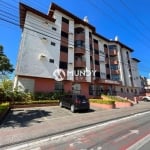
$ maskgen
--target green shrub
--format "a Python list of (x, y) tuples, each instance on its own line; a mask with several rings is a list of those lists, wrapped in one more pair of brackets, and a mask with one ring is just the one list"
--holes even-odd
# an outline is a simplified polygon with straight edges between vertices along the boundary
[(1, 103), (0, 106), (0, 113), (4, 111), (9, 108), (9, 104), (10, 105), (7, 101), (6, 103)]
[(21, 105), (32, 104), (43, 104), (54, 103), (58, 103), (60, 101), (58, 100), (35, 100), (31, 101), (27, 101), (25, 102), (26, 101), (18, 102), (13, 103), (16, 105), (20, 105), (21, 103)]
[(101, 104), (114, 104), (116, 103), (112, 100), (107, 100), (95, 99), (90, 99), (90, 102)]
[(51, 92), (47, 93), (41, 92), (38, 92), (34, 93), (34, 98), (32, 99), (37, 100), (57, 100), (59, 99), (64, 95), (66, 94), (63, 92)]

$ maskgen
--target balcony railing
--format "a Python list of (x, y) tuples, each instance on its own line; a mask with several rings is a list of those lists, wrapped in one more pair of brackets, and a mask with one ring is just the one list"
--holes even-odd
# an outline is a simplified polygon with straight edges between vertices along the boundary
[(86, 62), (82, 60), (75, 60), (74, 67), (81, 68), (85, 68), (86, 66)]
[(74, 81), (77, 82), (87, 82), (86, 77), (87, 76), (74, 76)]
[(85, 33), (81, 33), (79, 34), (75, 34), (75, 40), (80, 40), (85, 41)]
[(110, 56), (116, 56), (117, 54), (117, 50), (114, 49), (114, 50), (109, 51)]
[(118, 60), (111, 60), (110, 63), (113, 64), (118, 64)]
[(84, 56), (85, 52), (85, 49), (80, 47), (76, 47), (75, 50), (75, 54), (83, 54)]
[(118, 70), (111, 70), (111, 74), (120, 74), (120, 71)]

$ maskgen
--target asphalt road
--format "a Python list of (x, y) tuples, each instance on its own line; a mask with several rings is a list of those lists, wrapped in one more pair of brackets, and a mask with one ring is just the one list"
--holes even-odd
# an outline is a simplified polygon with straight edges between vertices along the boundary
[[(127, 150), (125, 149), (134, 150), (138, 149), (141, 150), (149, 150), (150, 145), (149, 140), (144, 140), (144, 136), (145, 137), (150, 134), (150, 114), (146, 114), (144, 115), (138, 115), (135, 117), (127, 118), (123, 120), (119, 121), (112, 122), (108, 124), (103, 126), (101, 125), (94, 126), (90, 128), (85, 131), (84, 130), (79, 133), (73, 133), (68, 136), (61, 136), (53, 140), (47, 142), (43, 142), (38, 146), (33, 148), (36, 148), (36, 150), (102, 150), (100, 149), (107, 150)], [(137, 143), (142, 140), (142, 143), (138, 144)]]

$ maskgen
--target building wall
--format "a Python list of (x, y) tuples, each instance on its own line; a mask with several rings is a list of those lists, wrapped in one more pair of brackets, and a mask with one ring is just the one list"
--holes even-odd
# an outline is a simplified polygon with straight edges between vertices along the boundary
[[(78, 90), (83, 94), (87, 96), (89, 95), (89, 84), (94, 84), (95, 88), (104, 87), (106, 91), (111, 88), (114, 89), (116, 88), (117, 93), (129, 95), (135, 92), (133, 90), (139, 90), (140, 84), (140, 78), (139, 78), (137, 63), (131, 60), (131, 53), (130, 49), (124, 47), (116, 41), (110, 41), (95, 34), (89, 26), (83, 23), (77, 23), (75, 19), (68, 16), (61, 12), (56, 9), (54, 13), (55, 22), (50, 22), (50, 21), (28, 11), (26, 15), (25, 23), (22, 35), (22, 38), (19, 50), (18, 58), (16, 70), (16, 76), (15, 85), (18, 85), (23, 88), (21, 89), (33, 91), (41, 91), (46, 92), (55, 90), (55, 82), (53, 74), (54, 70), (60, 68), (60, 62), (64, 60), (67, 65), (65, 72), (69, 71), (74, 71), (75, 69), (86, 70), (90, 70), (92, 69), (99, 73), (97, 76), (97, 81), (92, 78), (88, 76), (81, 78), (75, 79), (74, 75), (67, 76), (63, 82), (64, 84), (64, 90), (67, 92), (72, 91), (72, 86)], [(82, 31), (76, 40), (83, 40), (85, 47), (79, 48), (81, 51), (76, 54), (75, 39), (76, 41), (75, 29), (79, 27), (83, 28), (84, 32), (82, 35)], [(114, 54), (114, 58), (113, 57), (109, 48), (107, 47), (110, 45), (116, 45), (116, 54)], [(116, 63), (119, 69), (114, 71), (110, 66), (112, 65), (111, 59), (116, 59)], [(61, 50), (61, 45), (65, 45), (68, 49), (67, 53)], [(116, 75), (119, 75), (121, 78), (116, 81), (112, 81), (115, 79), (111, 77)], [(69, 20), (69, 23), (65, 24), (62, 19), (63, 17)], [(65, 39), (61, 32), (64, 31), (67, 36)], [(119, 86), (118, 81), (122, 81)], [(106, 58), (106, 53), (108, 54), (108, 58)], [(75, 66), (76, 63), (79, 63), (78, 66)], [(106, 65), (110, 67), (106, 69)], [(122, 93), (121, 88), (124, 88)], [(135, 78), (137, 80), (130, 80)], [(80, 65), (79, 61), (81, 61), (81, 65)], [(106, 48), (104, 48), (104, 44)], [(76, 56), (78, 57), (76, 60)]]
[(134, 87), (142, 87), (141, 82), (141, 81), (138, 70), (138, 65), (137, 67), (138, 64), (136, 60), (135, 62), (132, 58), (131, 64), (132, 62), (131, 68), (132, 66), (132, 74)]
[[(59, 28), (57, 24), (56, 25), (32, 13), (28, 12), (26, 18), (25, 27), (23, 31), (23, 37), (22, 39), (18, 57), (16, 72), (17, 75), (31, 76), (38, 77), (49, 78), (53, 78), (53, 72), (59, 65), (59, 61), (58, 57), (60, 54), (60, 32)], [(52, 27), (56, 27), (56, 31), (52, 31)], [(54, 63), (49, 63), (50, 59), (54, 60)], [(51, 42), (55, 42), (55, 46), (51, 45)], [(56, 34), (57, 35), (57, 39), (59, 40), (56, 40)], [(39, 34), (38, 32), (42, 33), (43, 34)], [(30, 29), (28, 31), (27, 27), (28, 28)], [(53, 33), (56, 32), (55, 34)]]

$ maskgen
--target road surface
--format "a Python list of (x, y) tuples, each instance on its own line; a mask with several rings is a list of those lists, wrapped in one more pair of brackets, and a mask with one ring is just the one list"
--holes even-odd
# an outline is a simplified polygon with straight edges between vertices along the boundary
[[(33, 150), (102, 150), (127, 150), (125, 149), (132, 150), (137, 150), (135, 149), (144, 150), (149, 150), (150, 142), (149, 144), (150, 138), (150, 113), (146, 113), (141, 115), (136, 115), (132, 117), (127, 117), (123, 119), (120, 119), (101, 124), (97, 124), (97, 125), (85, 128), (60, 135), (52, 137), (48, 139), (44, 139), (36, 143), (30, 144), (25, 148), (20, 148), (26, 150), (28, 149)], [(72, 123), (73, 125), (73, 122), (69, 122)]]

